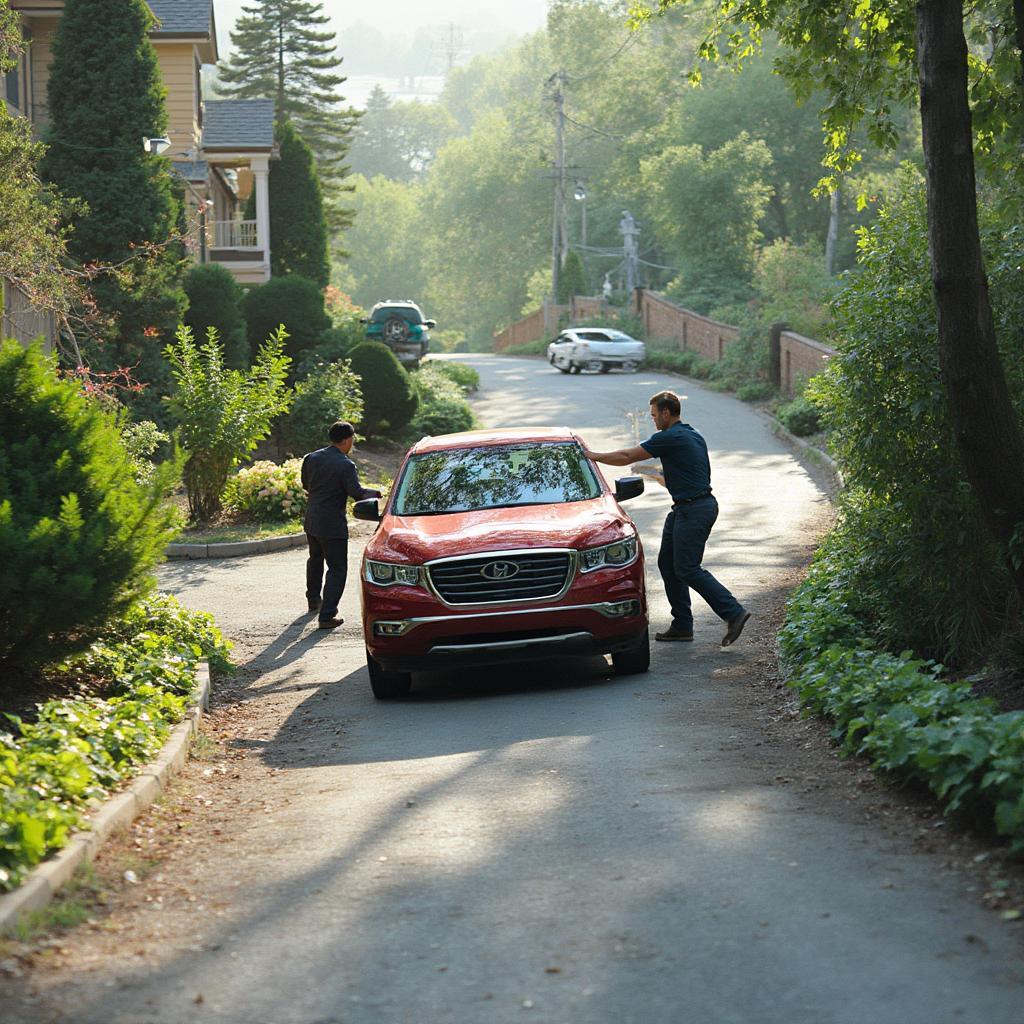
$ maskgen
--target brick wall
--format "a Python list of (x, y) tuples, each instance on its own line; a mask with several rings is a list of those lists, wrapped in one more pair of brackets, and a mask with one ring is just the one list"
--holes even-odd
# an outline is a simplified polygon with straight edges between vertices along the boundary
[(715, 321), (689, 310), (662, 296), (644, 289), (637, 289), (634, 295), (634, 308), (644, 325), (646, 335), (651, 341), (670, 342), (678, 349), (695, 351), (707, 359), (716, 362), (722, 358), (728, 345), (738, 339), (740, 333), (738, 328)]
[(837, 354), (835, 350), (817, 341), (790, 331), (782, 331), (780, 337), (780, 378), (779, 387), (783, 394), (791, 396), (799, 390), (802, 382), (822, 372), (829, 359)]
[(552, 305), (547, 307), (548, 326), (545, 326), (545, 309), (542, 308), (515, 322), (494, 336), (493, 351), (500, 352), (512, 346), (539, 340), (546, 338), (549, 334), (553, 337), (557, 329), (558, 320), (562, 315), (570, 312), (570, 306)]

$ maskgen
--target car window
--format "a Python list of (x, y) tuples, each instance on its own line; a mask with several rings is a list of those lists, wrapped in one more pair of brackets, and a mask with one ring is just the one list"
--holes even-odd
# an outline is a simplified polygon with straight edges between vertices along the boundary
[(422, 317), (419, 311), (410, 307), (405, 307), (389, 306), (375, 310), (371, 315), (372, 322), (381, 323), (393, 316), (397, 316), (402, 318), (413, 324), (418, 324), (422, 323)]
[(430, 452), (414, 456), (408, 462), (399, 483), (393, 512), (398, 515), (444, 514), (477, 509), (574, 502), (599, 497), (601, 490), (593, 470), (576, 442), (453, 449)]
[(579, 331), (579, 337), (586, 340), (604, 341), (613, 340), (618, 340), (609, 336), (608, 333), (600, 331)]

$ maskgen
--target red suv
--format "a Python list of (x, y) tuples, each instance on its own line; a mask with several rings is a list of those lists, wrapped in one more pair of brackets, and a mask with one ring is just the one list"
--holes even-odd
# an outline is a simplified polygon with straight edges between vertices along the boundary
[(413, 670), (540, 659), (563, 654), (610, 654), (618, 674), (643, 673), (650, 665), (642, 546), (636, 528), (618, 503), (643, 492), (642, 478), (620, 478), (613, 494), (594, 465), (585, 458), (579, 439), (568, 429), (527, 428), (459, 433), (422, 439), (408, 452), (382, 516), (376, 498), (356, 503), (355, 516), (381, 523), (365, 552), (361, 571), (363, 620), (369, 675), (374, 696), (382, 700), (407, 694)]

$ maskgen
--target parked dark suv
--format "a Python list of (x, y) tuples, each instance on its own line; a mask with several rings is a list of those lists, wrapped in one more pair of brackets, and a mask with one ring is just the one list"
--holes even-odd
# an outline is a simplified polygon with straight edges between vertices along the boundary
[(429, 330), (437, 325), (434, 320), (425, 319), (419, 306), (411, 300), (385, 300), (373, 306), (368, 317), (361, 320), (366, 326), (366, 338), (381, 342), (392, 350), (401, 363), (416, 367), (429, 350)]

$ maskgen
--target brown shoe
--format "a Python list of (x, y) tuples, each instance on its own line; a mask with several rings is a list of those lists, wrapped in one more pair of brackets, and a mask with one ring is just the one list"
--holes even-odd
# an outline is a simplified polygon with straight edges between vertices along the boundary
[(328, 630), (336, 628), (340, 626), (344, 623), (344, 619), (339, 617), (329, 619), (320, 619), (318, 622), (318, 628), (322, 630)]
[(655, 634), (655, 641), (672, 641), (693, 642), (693, 631), (685, 632), (676, 629), (671, 626), (668, 630), (661, 632)]
[(740, 636), (746, 623), (751, 617), (750, 611), (743, 611), (736, 617), (727, 623), (727, 630), (721, 642), (723, 647), (733, 644)]

